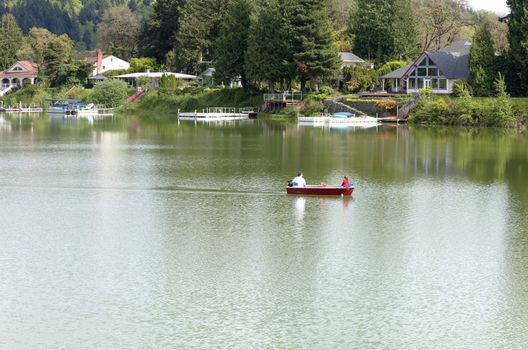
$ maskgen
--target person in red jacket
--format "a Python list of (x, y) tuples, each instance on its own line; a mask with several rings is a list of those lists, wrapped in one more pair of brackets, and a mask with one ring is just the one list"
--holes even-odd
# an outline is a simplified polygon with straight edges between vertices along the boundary
[(345, 188), (349, 188), (350, 186), (350, 182), (347, 176), (344, 176), (341, 186)]

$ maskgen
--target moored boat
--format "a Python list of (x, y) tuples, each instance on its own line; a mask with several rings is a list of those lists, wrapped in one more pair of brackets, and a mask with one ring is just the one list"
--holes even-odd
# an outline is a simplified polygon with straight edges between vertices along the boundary
[(301, 195), (324, 196), (351, 196), (354, 190), (354, 187), (347, 187), (349, 188), (341, 187), (333, 187), (317, 185), (309, 185), (305, 187), (287, 187), (287, 194), (292, 195)]

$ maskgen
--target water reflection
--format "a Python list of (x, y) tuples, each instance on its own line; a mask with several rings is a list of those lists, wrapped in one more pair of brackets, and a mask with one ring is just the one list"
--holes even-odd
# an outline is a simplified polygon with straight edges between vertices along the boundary
[[(0, 223), (2, 227), (0, 235), (0, 335), (0, 348), (139, 348), (143, 347), (172, 348), (228, 347), (241, 348), (390, 348), (403, 349), (442, 348), (520, 348), (527, 342), (528, 258), (528, 193), (525, 185), (528, 158), (527, 135), (500, 131), (380, 127), (376, 130), (325, 130), (265, 122), (211, 127), (186, 123), (128, 118), (87, 121), (5, 117), (0, 122), (0, 159)], [(300, 169), (314, 182), (339, 183), (345, 173), (358, 185), (353, 198), (288, 197), (283, 191), (285, 179)]]
[(297, 197), (293, 200), (294, 204), (296, 221), (297, 225), (301, 227), (301, 229), (304, 225), (304, 219), (306, 204), (306, 198), (302, 197)]

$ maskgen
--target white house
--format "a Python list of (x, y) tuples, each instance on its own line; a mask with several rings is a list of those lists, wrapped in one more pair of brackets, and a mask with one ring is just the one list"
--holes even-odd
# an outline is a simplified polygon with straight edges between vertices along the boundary
[(469, 78), (469, 53), (471, 46), (471, 42), (466, 40), (460, 40), (440, 50), (432, 52), (424, 51), (416, 60), (410, 64), (385, 75), (381, 76), (384, 92), (387, 87), (390, 92), (396, 93), (417, 94), (421, 88), (431, 88), (434, 94), (451, 94), (456, 81)]
[(106, 72), (118, 70), (126, 70), (130, 68), (130, 63), (115, 56), (111, 55), (103, 55), (101, 50), (97, 50), (95, 58), (94, 56), (85, 58), (86, 62), (93, 64), (94, 68), (92, 76), (100, 75)]

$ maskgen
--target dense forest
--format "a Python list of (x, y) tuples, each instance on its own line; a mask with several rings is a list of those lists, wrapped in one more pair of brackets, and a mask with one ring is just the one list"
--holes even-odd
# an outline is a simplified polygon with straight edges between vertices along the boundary
[[(205, 0), (201, 1), (185, 0), (0, 0), (0, 17), (6, 13), (13, 13), (19, 26), (26, 35), (32, 27), (45, 28), (57, 35), (66, 34), (76, 43), (78, 48), (93, 49), (97, 44), (96, 32), (97, 26), (102, 20), (105, 12), (114, 7), (125, 5), (135, 14), (145, 31), (159, 29), (157, 45), (162, 41), (169, 46), (161, 49), (152, 42), (142, 43), (147, 51), (158, 50), (157, 55), (159, 59), (164, 59), (169, 47), (176, 45), (167, 43), (173, 38), (175, 42), (179, 39), (172, 37), (179, 32), (180, 22), (184, 19), (192, 20), (196, 17), (196, 23), (191, 22), (196, 32), (204, 31), (206, 26), (218, 27), (224, 15), (228, 0)], [(444, 44), (455, 39), (472, 37), (475, 25), (484, 22), (489, 23), (495, 44), (500, 52), (507, 47), (506, 25), (498, 21), (497, 15), (483, 11), (477, 12), (470, 9), (464, 0), (411, 0), (412, 10), (416, 21), (419, 40), (422, 48), (428, 48), (436, 44)], [(329, 3), (332, 12), (331, 16), (336, 35), (340, 42), (340, 47), (344, 50), (350, 47), (350, 38), (346, 34), (351, 12), (357, 12), (359, 3), (373, 4), (377, 1), (345, 0), (333, 0)], [(382, 1), (392, 3), (395, 10), (387, 15), (392, 15), (391, 22), (398, 18), (399, 12), (409, 11), (404, 1)], [(210, 36), (218, 35), (218, 28), (212, 28)], [(257, 5), (263, 1), (252, 0), (253, 5)], [(286, 4), (289, 1), (279, 1), (279, 6)]]

